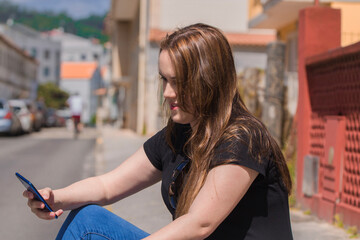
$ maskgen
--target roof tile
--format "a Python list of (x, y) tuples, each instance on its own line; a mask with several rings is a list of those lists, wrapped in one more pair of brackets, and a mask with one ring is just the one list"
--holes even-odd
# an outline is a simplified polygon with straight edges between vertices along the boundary
[(78, 79), (89, 80), (93, 75), (98, 66), (99, 65), (95, 62), (63, 62), (61, 65), (61, 79), (65, 80), (74, 79)]
[[(265, 46), (269, 43), (276, 40), (276, 36), (273, 34), (264, 34), (244, 33), (225, 33), (225, 35), (231, 45), (234, 46), (240, 45), (241, 46)], [(160, 43), (162, 39), (166, 36), (166, 34), (170, 33), (172, 32), (163, 31), (158, 29), (152, 28), (154, 29), (150, 29), (149, 35), (149, 39), (150, 41)]]

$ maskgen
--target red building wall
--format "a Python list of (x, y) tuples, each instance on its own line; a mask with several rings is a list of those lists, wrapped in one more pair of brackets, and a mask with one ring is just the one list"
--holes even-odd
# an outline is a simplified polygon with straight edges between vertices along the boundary
[[(360, 43), (343, 48), (339, 48), (313, 57), (307, 58), (306, 63), (307, 76), (312, 114), (310, 124), (310, 154), (320, 157), (318, 185), (318, 193), (311, 198), (312, 202), (312, 207), (319, 216), (331, 221), (334, 214), (339, 214), (346, 225), (356, 225), (360, 228)], [(332, 206), (328, 209), (323, 209), (321, 205)]]
[[(302, 206), (309, 208), (318, 216), (332, 222), (335, 213), (339, 213), (345, 224), (360, 226), (360, 79), (360, 43), (346, 48), (340, 48), (340, 11), (328, 8), (312, 7), (301, 11), (299, 17), (299, 95), (297, 118), (298, 147), (297, 164), (297, 198)], [(311, 176), (307, 171), (311, 170), (308, 163), (310, 155), (310, 160), (317, 157), (314, 180), (316, 185), (313, 192), (304, 194), (304, 190), (309, 189), (308, 183), (304, 175)]]
[(309, 199), (303, 198), (302, 185), (304, 162), (304, 157), (310, 152), (310, 134), (309, 136), (310, 130), (311, 110), (307, 78), (306, 73), (305, 62), (306, 58), (340, 46), (341, 42), (341, 19), (340, 10), (320, 7), (310, 7), (301, 10), (299, 14), (298, 39), (298, 68), (299, 90), (299, 94), (297, 112), (297, 145), (298, 143), (297, 152), (297, 193), (296, 191), (297, 198), (302, 204), (309, 205), (308, 200)]

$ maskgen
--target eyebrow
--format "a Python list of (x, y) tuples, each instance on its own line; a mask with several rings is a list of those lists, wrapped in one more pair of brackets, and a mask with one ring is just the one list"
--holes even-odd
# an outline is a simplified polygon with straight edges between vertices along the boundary
[[(167, 78), (162, 74), (159, 70), (159, 75), (164, 78)], [(170, 79), (174, 80), (177, 78), (175, 76), (171, 76)]]

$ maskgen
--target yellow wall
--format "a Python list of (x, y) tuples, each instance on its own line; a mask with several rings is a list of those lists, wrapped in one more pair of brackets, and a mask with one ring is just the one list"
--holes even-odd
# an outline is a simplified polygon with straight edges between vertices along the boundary
[(360, 3), (345, 3), (335, 2), (331, 4), (332, 9), (333, 8), (341, 9), (341, 33), (342, 31), (341, 42), (342, 46), (346, 46), (360, 41)]
[(252, 19), (261, 13), (262, 13), (262, 6), (260, 2), (260, 0), (248, 0), (248, 11), (249, 9), (248, 18), (249, 20)]
[(297, 21), (292, 22), (294, 23), (289, 24), (284, 27), (280, 29), (278, 29), (278, 40), (285, 42), (286, 42), (288, 34), (292, 33), (296, 31), (297, 31)]

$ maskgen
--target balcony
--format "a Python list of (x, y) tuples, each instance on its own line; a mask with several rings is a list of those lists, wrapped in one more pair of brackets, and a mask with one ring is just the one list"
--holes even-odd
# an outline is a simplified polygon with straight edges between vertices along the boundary
[[(298, 12), (302, 9), (314, 5), (314, 0), (262, 0), (261, 2), (263, 7), (263, 11), (258, 15), (249, 21), (249, 28), (275, 29), (280, 29), (285, 26), (295, 21), (298, 17)], [(320, 1), (320, 5), (327, 5), (327, 3), (332, 2), (327, 0), (322, 0), (324, 1)]]

